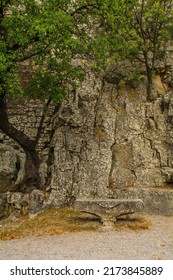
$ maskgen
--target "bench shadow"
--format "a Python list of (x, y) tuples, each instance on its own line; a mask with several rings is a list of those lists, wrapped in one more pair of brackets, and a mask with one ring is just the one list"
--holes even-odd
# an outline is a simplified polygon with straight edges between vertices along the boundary
[[(129, 229), (136, 230), (149, 229), (151, 225), (151, 223), (146, 220), (142, 217), (137, 215), (130, 214), (128, 215), (120, 216), (115, 223), (113, 228), (116, 230), (123, 229), (121, 230)], [(100, 229), (101, 228), (104, 228), (103, 224), (101, 222), (100, 218), (95, 216), (91, 214), (83, 213), (78, 217), (76, 218), (79, 223), (85, 224), (98, 225)]]

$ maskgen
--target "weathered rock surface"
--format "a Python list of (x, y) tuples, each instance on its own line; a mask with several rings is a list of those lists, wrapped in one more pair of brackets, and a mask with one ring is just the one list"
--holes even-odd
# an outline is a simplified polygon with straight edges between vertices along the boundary
[(143, 210), (143, 213), (153, 214), (160, 215), (173, 215), (173, 189), (161, 188), (123, 188), (121, 189), (117, 189), (114, 194), (114, 197), (126, 199), (141, 199), (144, 203), (145, 206)]
[[(68, 102), (64, 103), (55, 121), (56, 128), (52, 145), (54, 146), (54, 167), (51, 188), (50, 202), (56, 205), (60, 205), (65, 202), (72, 202), (76, 198), (86, 197), (91, 198), (97, 197), (104, 198), (113, 198), (117, 197), (117, 189), (121, 194), (121, 189), (137, 188), (148, 189), (149, 193), (151, 188), (163, 187), (167, 188), (168, 185), (173, 188), (173, 156), (172, 152), (173, 138), (172, 132), (173, 118), (172, 106), (173, 98), (173, 92), (171, 91), (166, 94), (163, 86), (158, 83), (158, 78), (155, 82), (155, 94), (157, 96), (153, 102), (148, 102), (146, 96), (146, 85), (141, 83), (137, 89), (131, 89), (120, 82), (119, 86), (108, 82), (103, 83), (91, 74), (81, 88), (76, 91), (75, 95), (71, 95)], [(169, 213), (173, 211), (169, 209)]]
[(5, 144), (0, 144), (0, 192), (4, 192), (11, 188), (14, 184), (14, 182), (19, 183), (22, 181), (24, 174), (25, 155), (15, 148)]
[(43, 211), (43, 210), (45, 207), (45, 201), (47, 200), (48, 196), (46, 193), (40, 190), (35, 189), (30, 193), (24, 194), (20, 192), (16, 192), (12, 193), (8, 192), (7, 195), (6, 199), (6, 203), (8, 214), (14, 213), (19, 214), (29, 214), (30, 217), (32, 217)]
[[(163, 214), (173, 214), (172, 202), (173, 178), (173, 91), (163, 84), (160, 76), (156, 77), (154, 83), (154, 93), (155, 99), (151, 102), (147, 102), (145, 80), (135, 89), (126, 86), (122, 80), (124, 76), (116, 73), (116, 68), (110, 76), (103, 81), (92, 73), (88, 72), (87, 78), (83, 83), (81, 87), (70, 93), (66, 101), (62, 103), (51, 122), (46, 123), (41, 140), (39, 153), (41, 160), (41, 171), (42, 183), (49, 172), (50, 178), (50, 193), (49, 200), (45, 203), (57, 206), (61, 206), (67, 203), (73, 204), (76, 198), (127, 198), (132, 196), (141, 198), (147, 206), (145, 212)], [(6, 160), (5, 165), (0, 161), (1, 184), (4, 176), (11, 183), (16, 164), (16, 157), (12, 147), (5, 152), (3, 147), (0, 157)], [(32, 135), (36, 135), (35, 131), (39, 126), (34, 116)], [(34, 110), (38, 114), (35, 104)]]

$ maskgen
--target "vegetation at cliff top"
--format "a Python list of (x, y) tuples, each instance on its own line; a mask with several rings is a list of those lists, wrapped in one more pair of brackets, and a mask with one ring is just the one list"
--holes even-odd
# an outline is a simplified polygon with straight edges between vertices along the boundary
[(111, 57), (111, 60), (119, 60), (128, 59), (135, 63), (135, 61), (140, 68), (144, 66), (148, 83), (147, 93), (148, 91), (148, 99), (152, 99), (152, 79), (155, 72), (157, 61), (163, 61), (166, 51), (166, 45), (169, 40), (173, 39), (173, 0), (129, 0), (131, 1), (123, 0), (106, 0), (101, 8), (101, 12), (104, 29), (104, 42), (106, 41), (109, 46), (109, 53)]

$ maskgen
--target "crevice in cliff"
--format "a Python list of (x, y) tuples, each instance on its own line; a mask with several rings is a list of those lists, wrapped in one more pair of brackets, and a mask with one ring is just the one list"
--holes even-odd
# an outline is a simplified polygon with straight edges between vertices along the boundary
[(162, 167), (163, 167), (162, 164), (161, 155), (159, 151), (155, 146), (152, 139), (149, 138), (145, 136), (145, 133), (143, 133), (143, 138), (147, 140), (149, 142), (151, 150), (153, 151), (153, 157), (156, 157), (157, 158), (159, 162), (159, 166)]
[[(45, 176), (45, 180), (44, 184), (46, 188), (46, 190), (49, 190), (50, 192), (50, 186), (52, 178), (53, 167), (55, 158), (54, 155), (54, 145), (52, 145), (52, 142), (54, 135), (56, 129), (59, 124), (60, 127), (62, 124), (63, 123), (59, 123), (55, 125), (54, 121), (58, 114), (60, 107), (60, 103), (56, 104), (58, 105), (52, 107), (52, 111), (49, 117), (46, 128), (47, 127), (49, 127), (50, 131), (49, 132), (49, 137), (47, 141), (45, 142), (43, 148), (42, 146), (42, 151), (47, 150), (46, 155), (47, 153), (45, 163), (47, 168)], [(45, 118), (47, 111), (50, 105), (50, 101), (48, 100), (44, 109), (44, 111), (43, 113)], [(41, 132), (44, 133), (44, 131)], [(56, 128), (55, 127), (56, 125)]]
[(110, 145), (111, 157), (111, 165), (109, 173), (109, 177), (108, 179), (109, 183), (108, 187), (110, 197), (111, 196), (113, 195), (113, 186), (112, 177), (114, 166), (115, 157), (114, 152), (114, 146), (116, 145), (116, 141), (117, 125), (116, 120), (115, 118), (114, 127), (114, 140), (111, 146)]
[(45, 104), (43, 108), (42, 116), (41, 117), (37, 131), (37, 133), (35, 139), (35, 145), (37, 145), (39, 140), (40, 140), (41, 136), (43, 132), (43, 127), (46, 115), (49, 109), (49, 107), (51, 103), (51, 98), (49, 98)]
[[(75, 153), (71, 151), (70, 150), (69, 155), (70, 155), (72, 168), (70, 170), (71, 181), (68, 188), (66, 190), (66, 199), (65, 203), (71, 206), (74, 202), (75, 201), (77, 196), (78, 196), (80, 191), (76, 186), (78, 186), (78, 177), (80, 162), (80, 154), (78, 155)], [(76, 156), (76, 161), (75, 159)]]
[(134, 175), (135, 179), (135, 180), (139, 180), (138, 179), (135, 169), (132, 169), (128, 168), (129, 171)]
[(99, 95), (95, 103), (94, 108), (94, 112), (95, 112), (94, 114), (95, 118), (94, 116), (93, 131), (93, 135), (95, 135), (95, 130), (97, 126), (97, 118), (99, 107), (99, 103), (102, 97), (102, 95), (104, 88), (104, 84), (105, 86), (104, 80), (102, 80), (102, 84)]
[(52, 176), (52, 169), (54, 162), (54, 147), (50, 147), (48, 152), (47, 165), (47, 171), (46, 182), (46, 186), (49, 186), (51, 182)]

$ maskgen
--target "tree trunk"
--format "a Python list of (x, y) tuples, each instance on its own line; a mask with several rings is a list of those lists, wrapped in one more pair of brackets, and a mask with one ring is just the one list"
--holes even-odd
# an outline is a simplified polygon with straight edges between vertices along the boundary
[(40, 163), (38, 154), (36, 150), (36, 141), (32, 140), (22, 132), (17, 129), (11, 124), (10, 124), (7, 113), (6, 100), (5, 95), (7, 94), (3, 93), (5, 94), (0, 94), (0, 129), (8, 136), (17, 142), (23, 149), (26, 155), (25, 170), (25, 175), (24, 180), (22, 184), (22, 186), (17, 186), (17, 189), (28, 191), (29, 191), (35, 188), (38, 188), (40, 184), (39, 171), (39, 167)]
[(153, 75), (152, 71), (148, 66), (147, 71), (147, 83), (148, 81), (147, 88), (147, 98), (149, 101), (153, 101), (154, 100), (153, 85)]
[(31, 151), (24, 148), (25, 153), (26, 155), (25, 172), (25, 184), (27, 188), (27, 190), (31, 190), (40, 187), (39, 169), (40, 163), (37, 151), (34, 149)]
[(148, 83), (147, 86), (147, 98), (149, 101), (153, 101), (154, 97), (153, 90), (153, 64), (151, 68), (149, 61), (150, 61), (150, 60), (146, 51), (143, 52), (144, 59), (144, 63), (146, 68), (147, 82)]

